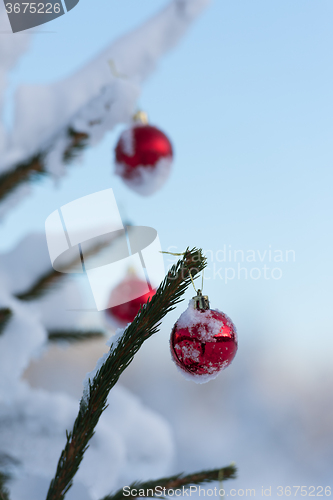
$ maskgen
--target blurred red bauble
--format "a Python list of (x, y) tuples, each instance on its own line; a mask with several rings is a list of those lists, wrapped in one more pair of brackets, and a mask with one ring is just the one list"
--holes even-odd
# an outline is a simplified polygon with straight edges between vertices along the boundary
[[(149, 291), (147, 293), (147, 285), (146, 281), (143, 281), (136, 277), (130, 276), (126, 278), (112, 290), (109, 301), (109, 304), (119, 304), (108, 308), (106, 311), (108, 317), (115, 326), (122, 327), (133, 321), (141, 306), (147, 303), (148, 298), (150, 298), (155, 294), (155, 290)], [(130, 300), (132, 296), (137, 296), (137, 298)]]
[(198, 295), (191, 300), (187, 309), (180, 317), (174, 326), (171, 334), (170, 343), (171, 351), (173, 359), (184, 375), (189, 379), (199, 383), (207, 382), (217, 376), (219, 372), (229, 366), (235, 356), (237, 349), (237, 336), (236, 329), (231, 320), (223, 313), (217, 310), (213, 310), (209, 308), (208, 298), (198, 290)]
[(144, 195), (148, 195), (152, 194), (160, 188), (165, 182), (169, 176), (173, 155), (172, 146), (169, 139), (162, 131), (155, 127), (144, 123), (137, 123), (122, 133), (116, 146), (115, 151), (116, 174), (122, 178), (126, 185), (138, 193)]

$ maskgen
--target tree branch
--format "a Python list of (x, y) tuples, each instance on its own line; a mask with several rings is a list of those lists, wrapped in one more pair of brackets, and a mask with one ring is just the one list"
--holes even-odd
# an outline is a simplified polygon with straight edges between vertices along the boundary
[[(44, 163), (46, 151), (40, 151), (25, 162), (20, 163), (14, 168), (5, 172), (0, 175), (0, 202), (4, 199), (14, 190), (20, 185), (24, 183), (29, 182), (37, 178), (48, 174)], [(88, 135), (85, 133), (78, 132), (69, 127), (67, 130), (67, 136), (70, 141), (69, 145), (63, 155), (63, 162), (68, 163), (73, 160), (76, 156), (86, 145)]]
[[(68, 270), (81, 261), (80, 256), (63, 268), (63, 272), (58, 272), (52, 268), (46, 273), (41, 276), (29, 289), (22, 293), (16, 294), (16, 298), (26, 301), (36, 300), (52, 290), (52, 286), (58, 284), (58, 282), (68, 276)], [(85, 251), (85, 260), (91, 256), (96, 254), (118, 239), (113, 236), (104, 235), (101, 239), (101, 241), (93, 246), (88, 250)], [(130, 222), (126, 225), (130, 227)]]
[(85, 331), (75, 330), (48, 330), (48, 338), (50, 342), (55, 342), (64, 341), (69, 343), (73, 343), (83, 341), (98, 339), (104, 337), (104, 333), (102, 331), (94, 330)]
[(47, 500), (63, 500), (72, 483), (74, 477), (79, 467), (99, 419), (107, 404), (107, 398), (110, 391), (118, 380), (121, 374), (132, 361), (135, 355), (146, 340), (158, 331), (162, 318), (169, 312), (174, 309), (176, 304), (182, 300), (181, 298), (187, 288), (191, 283), (190, 272), (194, 278), (206, 265), (206, 259), (198, 249), (187, 250), (183, 258), (172, 267), (152, 298), (139, 312), (134, 320), (125, 330), (123, 334), (111, 348), (109, 354), (104, 363), (95, 376), (89, 383), (89, 394), (81, 399), (80, 409), (71, 432), (67, 434), (67, 441), (64, 449), (61, 454), (54, 479), (51, 482), (47, 496)]
[(52, 269), (43, 275), (25, 292), (17, 294), (16, 297), (21, 300), (28, 301), (35, 300), (39, 298), (47, 293), (52, 290), (52, 285), (56, 285), (60, 280), (69, 274), (59, 272)]
[(12, 311), (8, 308), (2, 308), (4, 309), (0, 309), (0, 335), (2, 334), (4, 329), (6, 325), (10, 319), (12, 315)]
[(8, 476), (7, 476), (1, 472), (0, 473), (0, 500), (9, 500), (9, 494), (8, 490), (5, 485), (5, 483), (8, 479)]
[(140, 494), (140, 497), (161, 497), (163, 490), (163, 496), (168, 495), (167, 490), (173, 490), (180, 489), (186, 486), (206, 483), (221, 480), (232, 479), (236, 478), (237, 468), (233, 465), (232, 465), (219, 469), (207, 470), (194, 473), (187, 475), (180, 474), (173, 476), (145, 482), (135, 482), (126, 488), (126, 495), (124, 495), (124, 488), (119, 489), (116, 493), (105, 496), (102, 500), (120, 500), (124, 498), (129, 500), (133, 500), (139, 496), (138, 494), (139, 490), (144, 491), (145, 494)]

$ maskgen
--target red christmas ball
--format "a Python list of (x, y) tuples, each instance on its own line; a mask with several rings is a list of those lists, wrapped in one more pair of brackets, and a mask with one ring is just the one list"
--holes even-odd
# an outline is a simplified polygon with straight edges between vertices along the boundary
[(199, 383), (204, 383), (216, 377), (220, 371), (229, 366), (235, 356), (237, 349), (237, 337), (236, 328), (228, 316), (217, 310), (207, 309), (198, 307), (196, 297), (190, 301), (188, 308), (180, 317), (174, 326), (171, 334), (170, 343), (172, 357), (176, 364), (187, 378)]
[(169, 176), (173, 155), (172, 146), (167, 136), (159, 129), (151, 125), (139, 123), (124, 131), (121, 135), (115, 149), (115, 159), (116, 169), (115, 173), (120, 176), (129, 187), (140, 194), (144, 195), (148, 195), (152, 194), (160, 188), (165, 182)]
[[(133, 320), (139, 311), (141, 306), (147, 303), (148, 299), (152, 297), (155, 293), (155, 289), (147, 292), (147, 283), (139, 279), (140, 278), (130, 276), (126, 278), (112, 290), (109, 301), (109, 304), (118, 304), (105, 310), (108, 318), (115, 327), (124, 327)], [(131, 299), (134, 295), (138, 298)]]

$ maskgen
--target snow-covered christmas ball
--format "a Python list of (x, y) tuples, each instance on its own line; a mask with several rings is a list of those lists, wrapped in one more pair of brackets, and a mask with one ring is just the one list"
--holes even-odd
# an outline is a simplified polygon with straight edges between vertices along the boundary
[(171, 333), (170, 344), (172, 357), (176, 364), (181, 370), (182, 374), (188, 379), (200, 383), (204, 383), (215, 378), (219, 372), (229, 366), (235, 356), (237, 349), (237, 337), (236, 328), (228, 316), (218, 310), (213, 310), (209, 308), (208, 298), (202, 295), (198, 289), (198, 296), (190, 300), (187, 310), (183, 313), (175, 324)]
[(142, 195), (150, 195), (157, 191), (165, 182), (169, 175), (173, 156), (173, 152), (171, 143), (167, 136), (160, 130), (152, 125), (140, 123), (137, 123), (130, 128), (124, 131), (121, 135), (115, 149), (115, 162), (116, 168), (115, 173), (121, 177), (128, 187)]
[[(155, 294), (155, 290), (149, 290), (147, 293), (147, 283), (135, 276), (128, 276), (112, 290), (110, 295), (109, 304), (119, 304), (106, 309), (107, 318), (112, 324), (112, 326), (118, 327), (122, 327), (133, 321), (141, 306), (147, 303), (148, 298), (150, 298)], [(136, 299), (131, 297), (136, 296)]]

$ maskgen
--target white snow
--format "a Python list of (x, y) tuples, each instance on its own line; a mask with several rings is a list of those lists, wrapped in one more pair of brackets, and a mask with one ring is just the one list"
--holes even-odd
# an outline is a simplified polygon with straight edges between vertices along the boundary
[(123, 131), (119, 139), (120, 144), (125, 154), (131, 157), (133, 156), (135, 152), (134, 141), (134, 137), (133, 128), (131, 127)]
[(197, 310), (194, 306), (194, 301), (195, 300), (191, 299), (186, 310), (182, 314), (178, 320), (177, 324), (179, 328), (188, 328), (190, 329), (194, 326), (202, 325), (198, 329), (198, 333), (200, 337), (200, 340), (205, 341), (216, 342), (214, 336), (218, 334), (223, 324), (223, 320), (217, 321), (212, 316), (211, 310), (203, 311)]
[[(12, 500), (25, 500), (29, 499), (38, 500), (45, 500), (49, 487), (50, 482), (47, 478), (31, 474), (22, 474), (19, 480), (11, 484), (10, 493)], [(66, 500), (92, 500), (92, 497), (89, 495), (87, 490), (82, 483), (76, 482), (74, 484), (66, 495)]]
[(35, 309), (38, 312), (40, 320), (45, 327), (50, 330), (73, 330), (80, 329), (81, 320), (83, 316), (85, 305), (81, 292), (76, 281), (71, 279), (64, 279), (59, 286), (55, 286), (53, 290), (37, 300), (30, 307)]
[(11, 208), (15, 207), (19, 202), (31, 194), (32, 190), (30, 184), (22, 184), (13, 191), (8, 194), (5, 199), (1, 201), (0, 208), (0, 223), (7, 212), (9, 212)]
[(95, 376), (107, 359), (110, 353), (111, 352), (108, 352), (103, 354), (98, 360), (94, 369), (90, 372), (88, 372), (83, 382), (83, 395), (82, 399), (85, 404), (88, 400), (90, 395), (90, 384), (93, 380)]
[(0, 400), (9, 401), (14, 397), (18, 382), (24, 371), (28, 366), (33, 358), (40, 354), (47, 337), (45, 329), (42, 324), (38, 321), (38, 315), (25, 304), (21, 304), (19, 301), (7, 296), (0, 291), (0, 308), (8, 307), (12, 311), (13, 315), (0, 336)]
[(126, 327), (120, 328), (117, 329), (114, 335), (110, 337), (108, 341), (107, 340), (106, 345), (110, 347), (110, 351), (113, 351), (116, 346), (117, 346), (119, 341), (123, 335), (126, 329), (130, 324), (129, 322), (128, 325)]
[[(0, 2), (0, 31), (2, 35), (2, 42), (0, 45), (0, 114), (3, 110), (3, 105), (4, 93), (6, 89), (8, 76), (9, 71), (14, 67), (18, 60), (27, 49), (28, 48), (31, 37), (30, 33), (21, 33), (20, 36), (11, 35), (11, 28), (8, 17), (6, 12), (4, 3)], [(0, 153), (2, 154), (7, 145), (7, 139), (6, 132), (1, 122), (0, 127)]]
[[(89, 486), (89, 490), (94, 499), (98, 500), (113, 489), (128, 484), (137, 478), (146, 479), (157, 477), (170, 470), (170, 466), (174, 455), (174, 439), (168, 423), (160, 416), (143, 406), (139, 399), (117, 384), (112, 390), (108, 399), (109, 406), (103, 414), (97, 428), (99, 432), (95, 439), (96, 452), (90, 454), (90, 447), (87, 453), (87, 461), (80, 470), (77, 478)], [(85, 477), (92, 466), (89, 478)]]
[(87, 403), (90, 393), (90, 382), (92, 382), (97, 373), (103, 365), (107, 359), (111, 352), (117, 345), (125, 330), (124, 328), (118, 328), (116, 332), (106, 343), (107, 346), (110, 346), (110, 351), (102, 355), (98, 360), (94, 369), (88, 373), (87, 373), (85, 378), (83, 382), (83, 396), (82, 398), (84, 403)]
[(5, 289), (12, 294), (17, 294), (25, 291), (33, 285), (38, 278), (52, 269), (46, 242), (46, 238), (44, 234), (35, 234), (29, 235), (20, 241), (16, 247), (10, 251), (0, 255), (0, 275), (2, 286), (5, 286)]
[(115, 163), (115, 174), (121, 177), (123, 181), (130, 189), (143, 196), (148, 196), (159, 190), (166, 182), (170, 174), (172, 162), (172, 157), (163, 157), (153, 166), (141, 166), (135, 167), (135, 176), (129, 179), (122, 176), (126, 167), (121, 163)]
[(70, 145), (71, 141), (65, 131), (64, 131), (59, 134), (57, 140), (52, 140), (52, 145), (48, 154), (46, 159), (45, 166), (48, 172), (53, 175), (55, 179), (60, 177), (65, 174), (66, 170), (66, 166), (63, 162), (63, 157), (64, 153)]
[(182, 369), (176, 364), (174, 358), (172, 358), (173, 361), (179, 373), (188, 381), (193, 382), (197, 384), (204, 384), (210, 381), (215, 379), (220, 373), (221, 372), (217, 372), (210, 374), (202, 374), (204, 375), (193, 374)]
[[(80, 487), (77, 491), (76, 500), (81, 500), (82, 486), (87, 490), (92, 499), (97, 500), (121, 485), (140, 477), (148, 479), (152, 475), (164, 474), (168, 469), (174, 453), (173, 438), (169, 427), (162, 417), (144, 407), (136, 397), (122, 387), (116, 386), (108, 399), (109, 406), (101, 418), (89, 447), (75, 480)], [(65, 444), (65, 429), (71, 429), (78, 410), (78, 402), (64, 394), (50, 393), (40, 389), (32, 389), (27, 385), (22, 383), (14, 400), (9, 403), (1, 401), (0, 420), (0, 445), (1, 453), (11, 457), (16, 466), (12, 466), (13, 478), (13, 492), (21, 490), (28, 477), (40, 478), (42, 483), (49, 482), (53, 476), (60, 453)], [(17, 500), (21, 497), (12, 495), (11, 500)], [(34, 496), (28, 498), (39, 498)]]

